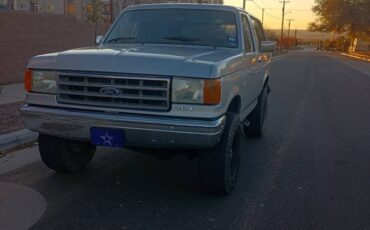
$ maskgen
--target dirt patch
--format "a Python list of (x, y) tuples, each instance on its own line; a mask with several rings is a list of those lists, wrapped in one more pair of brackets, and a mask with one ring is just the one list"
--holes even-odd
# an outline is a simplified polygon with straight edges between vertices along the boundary
[(9, 133), (20, 130), (24, 128), (25, 128), (21, 120), (19, 109), (24, 105), (24, 104), (23, 100), (22, 102), (10, 103), (11, 104), (0, 105), (0, 135), (1, 135)]

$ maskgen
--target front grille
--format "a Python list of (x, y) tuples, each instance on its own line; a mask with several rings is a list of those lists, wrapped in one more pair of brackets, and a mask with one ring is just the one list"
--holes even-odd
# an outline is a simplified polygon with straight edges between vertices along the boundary
[(66, 103), (92, 106), (105, 107), (128, 109), (159, 110), (169, 110), (170, 105), (169, 96), (170, 78), (151, 77), (117, 76), (68, 73), (58, 73), (58, 85), (57, 98), (59, 103)]

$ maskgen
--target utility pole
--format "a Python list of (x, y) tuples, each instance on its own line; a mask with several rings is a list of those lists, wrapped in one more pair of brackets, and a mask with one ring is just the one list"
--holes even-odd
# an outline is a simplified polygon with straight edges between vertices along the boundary
[(253, 0), (243, 0), (243, 10), (247, 9), (246, 8), (246, 1), (255, 1)]
[(264, 24), (264, 18), (265, 8), (262, 8), (262, 27)]
[(295, 29), (295, 46), (299, 45), (298, 44), (297, 35), (297, 29)]
[(284, 23), (285, 11), (285, 7), (286, 3), (289, 3), (289, 1), (283, 0), (284, 1), (280, 1), (278, 2), (283, 3), (282, 12), (282, 17), (281, 32), (281, 37), (280, 35), (281, 42), (280, 47), (280, 51), (282, 50), (283, 42), (284, 44), (283, 39), (283, 35)]
[(290, 31), (291, 21), (294, 21), (294, 19), (287, 19), (288, 23), (288, 35), (287, 39), (288, 37), (287, 43), (287, 47), (289, 47), (290, 43)]

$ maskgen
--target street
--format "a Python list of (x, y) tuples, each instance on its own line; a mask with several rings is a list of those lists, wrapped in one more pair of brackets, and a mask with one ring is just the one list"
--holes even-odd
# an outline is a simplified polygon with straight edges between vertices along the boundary
[[(37, 145), (20, 151), (38, 157), (30, 163), (6, 172), (0, 172), (0, 198), (9, 197), (10, 201), (0, 200), (0, 213), (10, 212), (8, 220), (0, 220), (0, 230), (12, 223), (20, 228), (43, 229), (250, 229), (370, 229), (370, 70), (369, 63), (360, 62), (358, 67), (346, 58), (318, 51), (295, 51), (274, 62), (270, 84), (272, 91), (269, 97), (269, 113), (266, 136), (261, 139), (246, 139), (242, 144), (241, 168), (238, 186), (230, 197), (213, 196), (202, 191), (198, 185), (197, 161), (180, 156), (168, 161), (159, 160), (149, 155), (139, 154), (125, 150), (100, 149), (86, 172), (74, 175), (57, 174), (47, 168), (39, 159)], [(8, 202), (7, 211), (3, 206)], [(31, 198), (26, 203), (28, 193)], [(2, 226), (1, 221), (8, 222)], [(0, 168), (8, 163), (3, 162)]]

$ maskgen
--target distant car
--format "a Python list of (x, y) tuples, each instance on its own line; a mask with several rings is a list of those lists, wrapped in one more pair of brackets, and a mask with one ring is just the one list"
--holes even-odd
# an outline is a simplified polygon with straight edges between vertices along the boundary
[(243, 127), (248, 136), (262, 137), (266, 126), (267, 104), (269, 86), (271, 53), (276, 43), (267, 41), (261, 22), (239, 8), (220, 5), (192, 4), (155, 4), (131, 6), (125, 9), (99, 43), (98, 47), (90, 47), (36, 56), (29, 61), (25, 77), (25, 84), (27, 91), (27, 104), (21, 110), (24, 123), (30, 129), (39, 133), (39, 148), (42, 159), (47, 166), (59, 172), (78, 172), (84, 169), (92, 159), (97, 146), (150, 150), (158, 155), (166, 153), (168, 157), (178, 153), (177, 149), (186, 149), (185, 154), (200, 157), (200, 176), (205, 187), (217, 193), (230, 194), (236, 184), (239, 168), (240, 141)]

